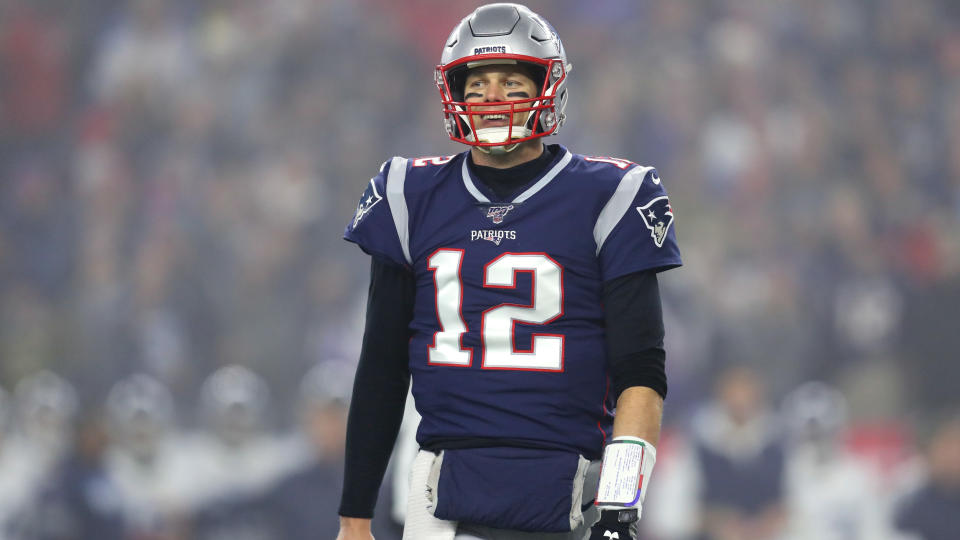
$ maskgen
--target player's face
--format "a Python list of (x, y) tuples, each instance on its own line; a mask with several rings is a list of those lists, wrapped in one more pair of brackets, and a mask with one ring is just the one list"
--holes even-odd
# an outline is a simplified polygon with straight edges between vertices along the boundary
[[(538, 94), (538, 86), (523, 68), (506, 65), (493, 65), (473, 69), (468, 75), (465, 84), (464, 98), (467, 103), (474, 104), (514, 101), (533, 98)], [(470, 111), (490, 111), (490, 114), (474, 115), (473, 119), (476, 129), (508, 126), (510, 118), (510, 110), (500, 106), (471, 105)], [(528, 111), (513, 114), (513, 125), (522, 125), (530, 114)]]

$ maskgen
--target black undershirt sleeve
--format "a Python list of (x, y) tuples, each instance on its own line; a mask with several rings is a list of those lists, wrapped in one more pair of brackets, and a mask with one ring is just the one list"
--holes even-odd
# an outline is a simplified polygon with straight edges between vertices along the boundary
[(626, 388), (634, 386), (644, 386), (652, 388), (662, 397), (667, 397), (667, 382), (665, 370), (664, 329), (660, 296), (656, 270), (647, 270), (626, 275), (606, 282), (603, 287), (603, 297), (609, 367), (614, 388), (615, 401)]
[(409, 382), (408, 345), (411, 334), (409, 326), (413, 313), (415, 286), (414, 276), (408, 269), (374, 258), (372, 262), (365, 328), (361, 352), (356, 374), (348, 419), (346, 439), (344, 481), (339, 514), (346, 517), (372, 518), (379, 490), (402, 420)]

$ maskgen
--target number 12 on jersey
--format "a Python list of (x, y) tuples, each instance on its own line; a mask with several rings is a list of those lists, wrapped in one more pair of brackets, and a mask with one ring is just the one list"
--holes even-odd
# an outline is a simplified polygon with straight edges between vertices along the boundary
[[(516, 323), (546, 325), (563, 315), (563, 288), (562, 267), (545, 253), (504, 253), (484, 266), (484, 288), (515, 289), (517, 272), (531, 273), (531, 305), (505, 303), (485, 309), (481, 316), (482, 369), (563, 371), (564, 336), (559, 334), (533, 333), (530, 351), (518, 350), (514, 347), (514, 329)], [(428, 348), (428, 363), (432, 365), (471, 366), (473, 350), (463, 348), (463, 335), (469, 331), (462, 315), (463, 287), (461, 272), (464, 250), (460, 249), (440, 248), (427, 259), (428, 267), (434, 274), (437, 314), (440, 330), (435, 333), (433, 344)]]

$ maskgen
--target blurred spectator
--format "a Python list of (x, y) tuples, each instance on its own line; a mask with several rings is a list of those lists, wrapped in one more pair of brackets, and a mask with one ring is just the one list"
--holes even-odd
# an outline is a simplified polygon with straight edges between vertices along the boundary
[(847, 399), (837, 390), (821, 382), (806, 382), (787, 395), (783, 404), (783, 420), (788, 433), (787, 440), (786, 512), (789, 517), (786, 538), (794, 540), (816, 539), (823, 540), (883, 540), (892, 536), (887, 518), (890, 501), (885, 499), (883, 490), (875, 475), (863, 461), (844, 446), (848, 425)]
[(110, 479), (104, 467), (104, 457), (109, 442), (105, 422), (99, 413), (89, 412), (80, 417), (70, 451), (25, 515), (21, 529), (15, 534), (31, 540), (77, 540), (90, 538), (123, 539), (125, 527), (122, 510), (120, 493)]
[(72, 425), (78, 406), (76, 393), (70, 382), (50, 370), (43, 370), (22, 379), (15, 388), (14, 397), (17, 419), (18, 434), (22, 436), (24, 442), (33, 445), (33, 451), (54, 456), (63, 451), (71, 438)]
[(339, 490), (330, 486), (342, 486), (346, 419), (349, 403), (353, 364), (335, 361), (326, 361), (318, 364), (306, 374), (300, 388), (299, 422), (302, 435), (305, 439), (304, 462), (296, 471), (282, 479), (266, 497), (266, 504), (277, 538), (295, 540), (313, 538), (335, 538), (339, 529), (339, 518), (335, 510), (339, 505)]
[(764, 382), (758, 373), (746, 366), (733, 366), (725, 369), (717, 378), (715, 401), (701, 410), (694, 420), (692, 438), (694, 466), (700, 475), (694, 494), (699, 500), (701, 523), (700, 537), (704, 540), (772, 540), (780, 537), (785, 526), (784, 487), (785, 468), (782, 442), (774, 413), (767, 401)]
[(222, 499), (246, 498), (261, 493), (293, 466), (290, 453), (270, 432), (266, 423), (270, 400), (269, 391), (263, 378), (247, 368), (237, 365), (228, 365), (217, 370), (209, 376), (202, 387), (199, 412), (206, 429), (183, 441), (179, 450), (188, 462), (190, 482), (189, 493), (191, 505), (202, 513), (207, 505), (216, 505)]
[(957, 332), (958, 308), (960, 304), (960, 278), (956, 275), (948, 277), (942, 277), (912, 293), (906, 307), (905, 321), (903, 327), (902, 353), (899, 359), (910, 394), (924, 411), (935, 412), (960, 406), (960, 397), (957, 393), (955, 381), (960, 380), (960, 363), (955, 361), (955, 354), (960, 348), (960, 332)]
[(6, 496), (3, 503), (9, 512), (17, 514), (27, 510), (37, 491), (48, 479), (54, 468), (60, 463), (74, 438), (74, 425), (77, 408), (77, 399), (72, 384), (48, 369), (25, 377), (16, 384), (11, 405), (11, 420), (0, 454), (0, 473), (4, 478)]
[(143, 540), (173, 538), (180, 532), (184, 517), (189, 507), (190, 472), (175, 448), (179, 442), (176, 436), (172, 395), (164, 385), (149, 375), (135, 374), (118, 381), (111, 390), (106, 401), (107, 420), (111, 436), (111, 446), (105, 460), (108, 475), (120, 493), (128, 537)]
[(60, 308), (70, 282), (75, 242), (76, 211), (64, 180), (57, 169), (57, 164), (46, 155), (23, 152), (19, 159), (11, 160), (9, 169), (4, 172), (6, 177), (4, 185), (0, 187), (2, 213), (0, 223), (17, 233), (9, 237), (10, 248), (20, 256), (9, 261), (11, 277), (38, 294), (38, 299), (54, 309)]
[(956, 414), (938, 426), (930, 441), (925, 453), (927, 469), (925, 479), (918, 490), (908, 496), (902, 503), (896, 513), (896, 525), (898, 529), (919, 540), (948, 540), (955, 539), (960, 528), (960, 416)]
[(186, 460), (191, 483), (188, 487), (192, 513), (190, 517), (190, 536), (199, 540), (223, 538), (271, 538), (260, 501), (263, 494), (284, 474), (295, 466), (295, 454), (268, 431), (266, 421), (270, 403), (269, 391), (263, 378), (249, 369), (238, 365), (227, 365), (216, 370), (206, 379), (201, 390), (199, 413), (204, 420), (206, 431), (197, 433), (180, 448)]
[(66, 21), (55, 11), (42, 3), (8, 2), (0, 8), (0, 73), (5, 81), (0, 87), (0, 131), (7, 131), (24, 141), (34, 141), (58, 135), (57, 130), (62, 128), (63, 116), (71, 89), (67, 85), (68, 58)]
[(154, 140), (149, 130), (169, 128), (169, 114), (180, 93), (178, 86), (188, 81), (190, 56), (188, 48), (191, 44), (183, 24), (172, 4), (157, 0), (131, 0), (114, 18), (114, 24), (106, 28), (98, 56), (90, 72), (94, 95), (101, 101), (119, 108), (121, 114), (118, 118), (124, 122), (120, 127), (127, 142), (138, 157), (148, 157), (145, 153), (155, 150), (149, 147)]

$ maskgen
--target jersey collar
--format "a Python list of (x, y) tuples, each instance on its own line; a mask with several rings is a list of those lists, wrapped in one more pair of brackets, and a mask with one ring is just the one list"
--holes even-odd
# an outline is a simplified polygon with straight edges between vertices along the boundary
[[(517, 204), (524, 202), (549, 184), (570, 162), (572, 158), (572, 153), (561, 145), (558, 159), (554, 163), (538, 180), (517, 195), (509, 202)], [(490, 198), (483, 192), (488, 190), (473, 176), (468, 167), (468, 153), (464, 153), (461, 167), (463, 183), (468, 192), (480, 203), (491, 203)]]

